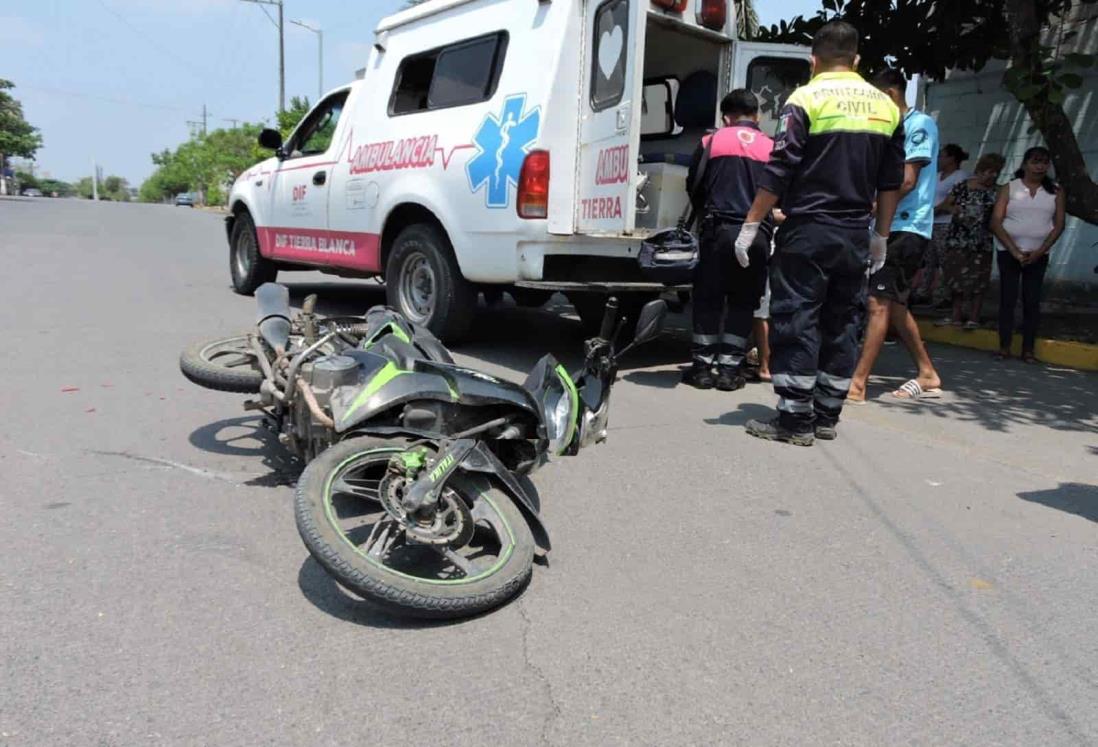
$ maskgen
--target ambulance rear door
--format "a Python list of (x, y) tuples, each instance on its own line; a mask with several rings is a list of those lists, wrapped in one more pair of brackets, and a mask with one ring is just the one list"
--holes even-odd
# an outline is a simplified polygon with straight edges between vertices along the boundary
[(635, 227), (636, 207), (637, 162), (642, 113), (643, 53), (649, 0), (585, 0), (583, 62), (581, 66), (579, 152), (577, 173), (575, 225), (579, 234), (618, 234), (631, 232)]

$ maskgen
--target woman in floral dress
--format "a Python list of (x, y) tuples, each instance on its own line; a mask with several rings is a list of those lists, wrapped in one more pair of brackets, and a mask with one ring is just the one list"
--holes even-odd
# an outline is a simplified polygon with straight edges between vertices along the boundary
[(992, 211), (996, 200), (996, 183), (1006, 161), (1000, 154), (985, 154), (978, 160), (972, 177), (954, 187), (942, 208), (953, 215), (945, 241), (944, 282), (952, 294), (954, 314), (939, 321), (938, 326), (954, 325), (969, 330), (978, 329), (982, 303), (989, 283), (993, 257), (993, 238), (989, 228)]

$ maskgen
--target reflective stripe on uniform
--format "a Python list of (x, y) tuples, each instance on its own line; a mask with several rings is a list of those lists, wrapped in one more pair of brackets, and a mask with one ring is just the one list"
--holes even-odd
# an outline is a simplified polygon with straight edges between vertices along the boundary
[(793, 400), (783, 397), (779, 399), (778, 410), (793, 414), (804, 414), (811, 413), (814, 409), (811, 401)]
[(816, 381), (816, 377), (812, 375), (773, 374), (772, 378), (774, 388), (785, 388), (806, 391), (812, 391), (815, 387)]
[(842, 378), (820, 371), (817, 375), (817, 379), (819, 383), (834, 390), (841, 391), (849, 391), (852, 382), (852, 378)]

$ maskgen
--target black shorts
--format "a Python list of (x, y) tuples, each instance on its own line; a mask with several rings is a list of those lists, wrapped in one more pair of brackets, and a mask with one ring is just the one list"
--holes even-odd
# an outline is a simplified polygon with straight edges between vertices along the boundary
[(885, 265), (868, 279), (868, 295), (906, 305), (910, 295), (915, 274), (919, 271), (930, 243), (929, 239), (911, 232), (894, 232), (889, 236), (888, 250)]

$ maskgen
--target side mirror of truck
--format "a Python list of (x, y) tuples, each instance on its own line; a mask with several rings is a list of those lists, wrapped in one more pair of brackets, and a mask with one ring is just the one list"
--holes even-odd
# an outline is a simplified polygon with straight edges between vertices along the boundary
[(269, 128), (264, 128), (260, 133), (258, 137), (258, 142), (261, 147), (277, 151), (281, 149), (283, 143), (281, 133), (277, 130)]

